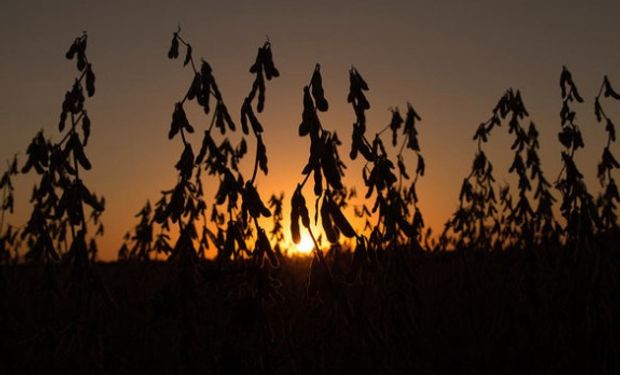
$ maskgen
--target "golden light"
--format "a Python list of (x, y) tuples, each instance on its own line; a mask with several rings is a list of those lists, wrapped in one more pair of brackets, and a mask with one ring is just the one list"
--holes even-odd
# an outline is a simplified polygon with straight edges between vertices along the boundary
[(310, 254), (314, 248), (314, 244), (312, 239), (308, 233), (303, 233), (301, 239), (300, 243), (295, 245), (298, 252), (304, 254)]

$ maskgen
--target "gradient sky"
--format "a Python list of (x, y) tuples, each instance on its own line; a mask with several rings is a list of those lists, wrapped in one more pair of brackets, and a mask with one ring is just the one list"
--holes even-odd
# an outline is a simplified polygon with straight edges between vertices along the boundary
[[(594, 122), (593, 101), (605, 73), (620, 91), (619, 1), (316, 1), (312, 2), (272, 1), (174, 2), (170, 1), (116, 1), (4, 1), (0, 14), (0, 160), (6, 160), (19, 151), (22, 164), (29, 141), (40, 128), (58, 140), (57, 121), (64, 92), (71, 87), (76, 66), (63, 57), (73, 38), (86, 29), (89, 36), (88, 55), (97, 76), (97, 93), (86, 102), (93, 129), (87, 152), (94, 167), (84, 178), (88, 186), (108, 199), (105, 215), (106, 235), (100, 242), (101, 259), (114, 259), (123, 235), (135, 222), (134, 216), (146, 199), (157, 200), (160, 190), (173, 186), (176, 174), (174, 167), (182, 148), (179, 141), (168, 142), (167, 135), (174, 103), (183, 96), (192, 78), (191, 70), (165, 57), (172, 34), (180, 22), (184, 37), (192, 43), (195, 55), (208, 59), (234, 119), (254, 77), (247, 71), (267, 34), (272, 42), (274, 59), (282, 77), (268, 83), (266, 109), (260, 118), (264, 126), (270, 174), (257, 180), (264, 199), (272, 192), (283, 191), (289, 196), (307, 159), (308, 139), (296, 137), (302, 109), (302, 88), (309, 80), (314, 64), (320, 61), (330, 112), (320, 115), (325, 128), (337, 130), (344, 143), (340, 154), (347, 162), (354, 114), (346, 101), (349, 67), (355, 64), (370, 86), (369, 134), (386, 125), (391, 117), (387, 108), (412, 102), (424, 120), (419, 124), (421, 148), (427, 162), (427, 175), (420, 181), (418, 192), (426, 222), (439, 230), (456, 207), (460, 183), (469, 170), (476, 147), (471, 138), (480, 121), (485, 121), (499, 98), (508, 87), (520, 88), (526, 105), (541, 134), (541, 157), (546, 175), (553, 180), (560, 169), (559, 121), (560, 99), (558, 80), (562, 65), (568, 65), (586, 103), (576, 107), (586, 145), (577, 158), (593, 192), (599, 192), (594, 170), (606, 138), (603, 125)], [(510, 165), (509, 138), (505, 127), (503, 133), (495, 132), (488, 148), (499, 182)], [(28, 199), (34, 179), (21, 176), (17, 181), (16, 212), (9, 221), (23, 225), (30, 208)], [(345, 182), (361, 189), (361, 163), (349, 163)], [(197, 111), (190, 111), (192, 125), (203, 130), (209, 120)], [(605, 110), (620, 124), (620, 109)], [(242, 169), (251, 170), (253, 160), (248, 156)], [(198, 147), (201, 131), (190, 140)]]

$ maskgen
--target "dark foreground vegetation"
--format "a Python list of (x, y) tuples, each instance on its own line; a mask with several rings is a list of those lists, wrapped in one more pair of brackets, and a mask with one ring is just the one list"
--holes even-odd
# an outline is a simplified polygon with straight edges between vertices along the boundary
[(2, 302), (1, 373), (77, 373), (143, 374), (204, 373), (235, 374), (383, 373), (464, 374), (494, 373), (511, 374), (534, 373), (617, 373), (620, 302), (620, 256), (605, 245), (599, 252), (579, 251), (576, 259), (565, 249), (534, 249), (530, 252), (508, 251), (497, 253), (463, 252), (428, 254), (402, 251), (378, 253), (376, 268), (362, 274), (354, 284), (346, 283), (350, 270), (351, 254), (332, 251), (325, 255), (343, 294), (309, 298), (307, 290), (309, 259), (281, 259), (282, 266), (271, 278), (240, 262), (220, 271), (214, 262), (202, 263), (197, 269), (195, 289), (179, 290), (177, 276), (164, 262), (100, 264), (99, 271), (114, 303), (88, 307), (79, 317), (74, 317), (74, 303), (61, 288), (71, 277), (68, 267), (56, 269), (58, 287), (48, 291), (45, 269), (35, 266), (20, 266), (7, 269)]
[[(148, 200), (136, 216), (138, 224), (126, 234), (116, 263), (98, 263), (97, 237), (102, 235), (105, 200), (88, 188), (85, 179), (92, 166), (86, 150), (91, 131), (85, 100), (95, 95), (95, 74), (86, 54), (87, 34), (75, 38), (65, 56), (76, 63), (77, 77), (62, 101), (56, 139), (39, 132), (28, 147), (23, 165), (15, 158), (0, 179), (0, 373), (126, 374), (255, 373), (267, 374), (310, 373), (593, 373), (614, 374), (620, 372), (618, 209), (620, 198), (613, 174), (620, 166), (612, 150), (616, 140), (615, 126), (607, 110), (620, 99), (606, 76), (594, 100), (593, 117), (607, 135), (597, 172), (602, 191), (595, 197), (588, 189), (574, 155), (585, 146), (575, 110), (584, 101), (570, 71), (564, 66), (560, 76), (561, 107), (560, 114), (561, 170), (555, 182), (546, 179), (539, 156), (538, 131), (518, 90), (508, 89), (473, 135), (477, 146), (471, 170), (463, 180), (456, 211), (437, 235), (425, 226), (416, 187), (426, 170), (416, 127), (423, 119), (409, 102), (404, 117), (395, 106), (387, 126), (371, 127), (366, 120), (369, 86), (355, 66), (351, 68), (348, 100), (355, 114), (351, 135), (343, 137), (322, 124), (319, 115), (330, 110), (319, 65), (315, 65), (303, 94), (299, 136), (309, 140), (309, 154), (290, 199), (290, 234), (296, 244), (306, 232), (315, 245), (310, 258), (285, 258), (283, 193), (263, 201), (257, 180), (269, 170), (264, 126), (259, 116), (266, 108), (267, 82), (279, 77), (269, 39), (258, 50), (256, 60), (249, 69), (254, 81), (238, 112), (229, 111), (208, 61), (195, 59), (192, 45), (176, 30), (167, 54), (193, 73), (187, 90), (173, 106), (168, 138), (180, 147), (176, 182), (152, 205)], [(507, 171), (518, 184), (498, 187), (485, 147), (501, 127), (514, 139), (509, 152), (515, 156)], [(39, 178), (31, 196), (32, 213), (24, 226), (4, 225), (14, 206), (13, 179), (30, 172)], [(350, 207), (357, 189), (343, 185), (346, 164), (339, 151), (345, 138), (350, 140), (349, 159), (363, 159), (364, 197), (360, 205)], [(184, 109), (194, 104), (210, 119), (195, 154), (190, 135), (197, 130)], [(248, 141), (256, 145), (251, 177), (239, 167), (248, 152)], [(212, 201), (205, 196), (203, 183), (218, 184), (217, 193)], [(363, 222), (363, 229), (351, 225), (350, 210)], [(343, 249), (343, 238), (348, 238), (353, 248)], [(215, 259), (206, 259), (207, 249), (214, 249)], [(266, 229), (264, 218), (272, 218), (271, 228)]]

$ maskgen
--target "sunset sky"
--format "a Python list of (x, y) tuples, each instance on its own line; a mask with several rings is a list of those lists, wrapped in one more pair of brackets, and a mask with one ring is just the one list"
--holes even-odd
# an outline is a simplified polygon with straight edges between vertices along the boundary
[[(561, 102), (558, 81), (563, 64), (569, 67), (586, 103), (575, 107), (586, 145), (576, 157), (593, 194), (600, 192), (595, 169), (606, 139), (603, 125), (596, 123), (592, 103), (605, 73), (620, 90), (620, 50), (618, 46), (620, 1), (320, 1), (263, 1), (182, 2), (160, 1), (47, 1), (6, 1), (0, 12), (0, 161), (9, 160), (16, 152), (23, 164), (28, 142), (41, 129), (58, 141), (57, 123), (64, 92), (72, 86), (76, 65), (63, 57), (71, 42), (85, 30), (89, 36), (87, 53), (97, 77), (97, 94), (85, 103), (94, 129), (86, 151), (94, 167), (84, 178), (88, 186), (106, 197), (107, 205), (103, 218), (107, 234), (99, 241), (101, 259), (115, 259), (123, 234), (135, 224), (134, 215), (147, 199), (158, 200), (160, 191), (174, 186), (181, 143), (167, 138), (174, 103), (182, 98), (193, 76), (189, 67), (184, 69), (180, 60), (169, 60), (166, 55), (173, 32), (180, 23), (184, 38), (193, 44), (194, 56), (208, 59), (230, 112), (237, 123), (242, 102), (254, 80), (248, 69), (268, 34), (281, 77), (267, 83), (266, 110), (260, 115), (269, 159), (269, 175), (258, 177), (258, 188), (265, 200), (273, 192), (285, 191), (287, 204), (308, 157), (309, 139), (296, 136), (302, 110), (302, 88), (309, 80), (315, 63), (321, 63), (326, 97), (330, 103), (330, 111), (320, 115), (324, 128), (336, 130), (343, 143), (339, 153), (348, 166), (345, 183), (363, 193), (360, 161), (351, 162), (348, 156), (354, 114), (347, 100), (349, 67), (354, 64), (370, 85), (369, 135), (388, 124), (392, 105), (404, 111), (409, 100), (424, 120), (419, 124), (421, 149), (427, 163), (427, 174), (420, 180), (418, 193), (426, 222), (438, 231), (456, 207), (461, 181), (468, 174), (476, 147), (471, 138), (479, 123), (487, 119), (500, 96), (509, 87), (520, 89), (526, 106), (540, 131), (542, 165), (549, 180), (554, 180), (560, 168), (559, 115)], [(506, 127), (495, 134), (487, 147), (499, 181), (511, 181), (502, 174), (510, 167), (509, 138)], [(28, 200), (35, 178), (21, 175), (16, 181), (16, 212), (8, 221), (22, 226), (31, 208)], [(193, 104), (189, 120), (198, 130), (191, 139), (195, 150), (199, 147), (202, 131), (210, 121)], [(250, 150), (242, 169), (252, 172), (254, 138), (249, 138)], [(620, 108), (609, 108), (606, 112), (620, 124)], [(206, 182), (214, 191), (218, 182), (212, 179)]]

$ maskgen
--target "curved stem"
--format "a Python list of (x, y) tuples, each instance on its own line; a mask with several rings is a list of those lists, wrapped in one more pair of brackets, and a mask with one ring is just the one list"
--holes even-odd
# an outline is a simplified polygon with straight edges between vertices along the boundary
[(409, 134), (407, 133), (404, 138), (398, 153), (397, 155), (399, 156), (402, 155), (404, 149), (409, 139)]
[(251, 184), (254, 184), (255, 179), (257, 175), (259, 160), (258, 153), (259, 155), (258, 141), (257, 143), (256, 152), (254, 165), (253, 172), (251, 180)]
[(299, 189), (301, 190), (304, 186), (308, 180), (310, 175), (311, 175), (312, 171), (312, 170), (310, 171), (306, 174), (304, 179), (301, 183), (300, 185), (299, 183)]
[(601, 95), (603, 92), (605, 85), (605, 81), (607, 80), (607, 76), (606, 75), (599, 89), (599, 91), (596, 97), (597, 100)]
[(209, 132), (207, 133), (210, 133), (215, 123), (216, 116), (215, 115), (215, 111), (214, 111), (209, 127), (207, 131)]
[(383, 133), (390, 128), (390, 125), (389, 124), (387, 125), (378, 132), (376, 134), (377, 137), (381, 135)]
[(326, 263), (323, 254), (315, 237), (310, 226), (309, 226), (305, 229), (307, 229), (312, 240), (314, 244), (314, 249), (313, 249), (317, 255), (321, 263), (326, 265)]

